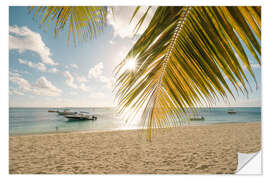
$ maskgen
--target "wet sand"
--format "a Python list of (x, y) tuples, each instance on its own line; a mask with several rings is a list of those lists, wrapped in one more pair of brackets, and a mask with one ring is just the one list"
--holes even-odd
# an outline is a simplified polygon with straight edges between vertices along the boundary
[(237, 152), (250, 153), (259, 151), (261, 147), (261, 123), (258, 122), (254, 123), (233, 123), (197, 126), (189, 126), (167, 129), (157, 129), (151, 142), (146, 142), (144, 131), (137, 130), (102, 132), (81, 132), (32, 135), (9, 136), (9, 170), (10, 174), (185, 174), (229, 174), (234, 173), (237, 168)]

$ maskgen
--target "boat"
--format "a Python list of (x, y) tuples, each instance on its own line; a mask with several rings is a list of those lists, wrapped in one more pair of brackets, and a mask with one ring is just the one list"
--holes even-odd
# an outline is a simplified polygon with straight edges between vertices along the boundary
[(202, 116), (200, 115), (199, 114), (197, 111), (192, 114), (194, 115), (190, 117), (190, 120), (193, 121), (202, 121), (206, 119)]
[(227, 112), (227, 113), (232, 114), (236, 114), (237, 112), (235, 110), (231, 109), (230, 108)]
[(77, 113), (75, 112), (70, 111), (70, 109), (65, 109), (62, 111), (57, 111), (58, 115), (73, 115)]
[(68, 121), (72, 121), (85, 120), (97, 120), (97, 117), (93, 115), (89, 115), (89, 113), (87, 112), (81, 112), (71, 115), (66, 115), (64, 116), (70, 120)]
[(48, 110), (48, 112), (59, 112), (56, 110)]
[(206, 119), (202, 116), (194, 116), (189, 119), (192, 121), (201, 121)]

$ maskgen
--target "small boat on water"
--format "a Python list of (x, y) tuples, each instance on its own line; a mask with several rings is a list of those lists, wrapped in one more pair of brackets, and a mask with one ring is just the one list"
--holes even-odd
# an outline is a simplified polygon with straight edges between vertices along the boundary
[(48, 110), (48, 112), (59, 112), (56, 110)]
[(89, 115), (89, 113), (87, 112), (81, 112), (71, 115), (66, 115), (64, 116), (70, 120), (68, 121), (76, 121), (80, 120), (78, 121), (85, 120), (97, 120), (97, 117), (93, 115)]
[(236, 114), (238, 112), (234, 111), (236, 110), (230, 109), (226, 112), (229, 114)]
[(190, 118), (191, 121), (202, 121), (206, 119), (202, 116), (198, 114), (200, 113), (197, 111), (196, 111), (191, 114), (193, 114)]
[(58, 115), (65, 115), (63, 116), (68, 115), (73, 115), (77, 113), (75, 112), (70, 111), (70, 109), (65, 109), (62, 111), (57, 111)]
[(194, 116), (189, 119), (192, 121), (201, 121), (206, 119), (202, 116)]

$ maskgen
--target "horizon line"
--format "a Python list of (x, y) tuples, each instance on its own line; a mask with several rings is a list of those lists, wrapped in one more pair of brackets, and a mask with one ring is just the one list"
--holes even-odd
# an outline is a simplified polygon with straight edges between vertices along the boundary
[[(113, 108), (117, 106), (94, 106), (90, 107), (84, 106), (80, 107), (74, 106), (76, 107), (69, 106), (71, 107), (29, 107), (31, 106), (27, 107), (18, 107), (14, 106), (14, 107), (9, 106), (9, 108)], [(196, 107), (199, 108), (259, 108), (259, 107), (261, 108), (262, 106), (219, 106), (217, 107)]]

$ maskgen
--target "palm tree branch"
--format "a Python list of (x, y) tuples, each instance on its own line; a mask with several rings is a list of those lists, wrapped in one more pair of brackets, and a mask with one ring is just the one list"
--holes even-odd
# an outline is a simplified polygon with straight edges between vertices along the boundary
[(40, 18), (40, 26), (45, 26), (45, 30), (48, 30), (52, 23), (55, 23), (54, 28), (54, 36), (57, 37), (58, 33), (64, 31), (67, 25), (68, 37), (68, 43), (72, 35), (74, 44), (75, 46), (77, 41), (84, 41), (88, 39), (92, 39), (96, 37), (98, 33), (103, 31), (103, 28), (106, 22), (107, 7), (92, 6), (82, 6), (84, 7), (78, 6), (45, 6), (43, 7), (30, 7), (29, 10), (30, 13), (34, 12), (32, 16)]
[[(248, 73), (256, 80), (246, 51), (243, 46), (248, 50), (257, 61), (259, 60), (260, 50), (260, 26), (260, 8), (246, 7), (192, 7), (183, 22), (180, 23), (181, 19), (181, 15), (187, 7), (158, 7), (148, 27), (135, 44), (130, 50), (126, 57), (117, 67), (115, 71), (117, 76), (116, 91), (117, 98), (121, 112), (129, 113), (133, 115), (132, 119), (134, 120), (137, 113), (140, 109), (144, 109), (141, 116), (141, 122), (143, 126), (147, 128), (146, 135), (147, 139), (151, 141), (152, 131), (158, 127), (171, 127), (188, 122), (188, 116), (196, 111), (196, 108), (204, 105), (211, 106), (220, 100), (227, 101), (229, 96), (235, 98), (239, 91), (243, 94), (248, 95), (247, 83), (251, 88), (247, 77)], [(136, 58), (136, 70), (131, 72), (123, 69), (130, 58)], [(234, 18), (236, 13), (243, 17), (236, 19)], [(181, 30), (176, 28), (183, 24)], [(244, 72), (244, 67), (248, 70)]]

